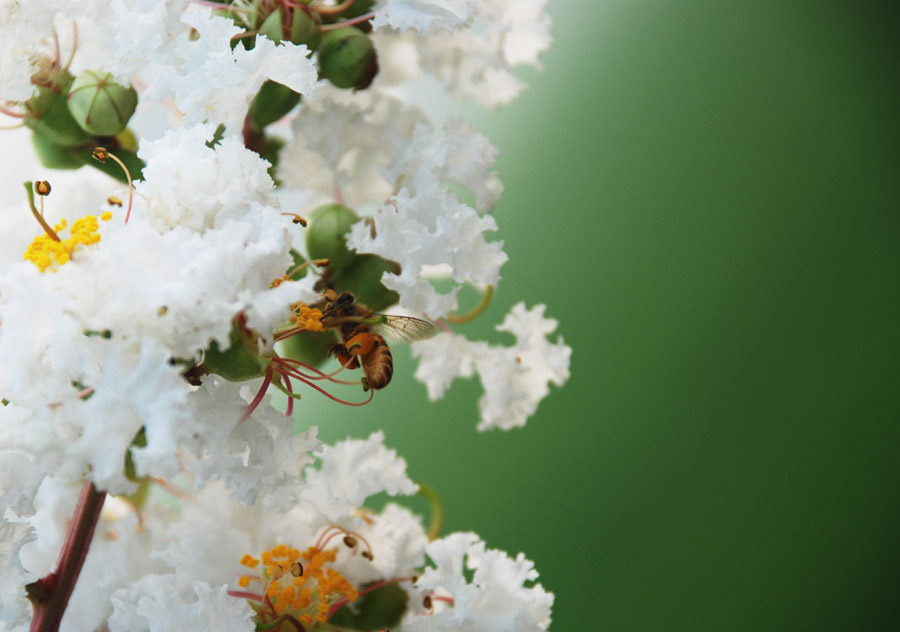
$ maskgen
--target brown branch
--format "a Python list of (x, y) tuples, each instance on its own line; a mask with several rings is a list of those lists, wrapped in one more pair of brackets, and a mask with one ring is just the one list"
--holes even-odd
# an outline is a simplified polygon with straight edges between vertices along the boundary
[(34, 612), (30, 630), (34, 632), (56, 632), (58, 628), (86, 557), (101, 510), (106, 497), (106, 491), (98, 492), (92, 482), (85, 482), (72, 519), (68, 526), (68, 531), (54, 571), (46, 576), (26, 586), (26, 593), (32, 604)]

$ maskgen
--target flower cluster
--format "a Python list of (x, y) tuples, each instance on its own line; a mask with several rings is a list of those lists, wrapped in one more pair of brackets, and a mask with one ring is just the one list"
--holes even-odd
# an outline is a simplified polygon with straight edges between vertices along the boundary
[[(415, 103), (421, 77), (436, 76), (449, 97), (473, 98), (491, 108), (509, 101), (525, 87), (514, 72), (521, 65), (539, 66), (538, 55), (551, 43), (544, 3), (521, 0), (227, 0), (0, 0), (0, 112), (23, 125), (4, 137), (22, 170), (47, 179), (14, 184), (4, 177), (0, 246), (0, 630), (286, 630), (546, 630), (554, 597), (541, 587), (531, 561), (491, 549), (472, 532), (441, 537), (439, 518), (429, 524), (397, 503), (376, 512), (365, 506), (375, 494), (436, 496), (409, 479), (405, 461), (385, 445), (382, 433), (325, 446), (315, 426), (297, 429), (292, 414), (300, 395), (322, 395), (340, 404), (361, 407), (392, 381), (392, 342), (414, 342), (418, 378), (437, 399), (455, 378), (479, 373), (484, 388), (479, 429), (521, 427), (553, 385), (566, 382), (570, 353), (541, 306), (516, 305), (498, 329), (515, 335), (514, 347), (467, 340), (463, 323), (483, 311), (507, 259), (491, 209), (503, 191), (493, 168), (497, 150), (464, 119), (451, 118), (436, 127)], [(483, 306), (461, 317), (458, 293), (468, 285), (483, 293)], [(288, 396), (285, 412), (270, 405), (272, 388)]]

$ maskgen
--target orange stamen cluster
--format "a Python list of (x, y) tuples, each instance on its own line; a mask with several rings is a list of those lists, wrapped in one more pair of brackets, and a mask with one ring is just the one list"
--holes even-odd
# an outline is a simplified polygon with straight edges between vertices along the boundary
[(264, 606), (258, 612), (265, 619), (288, 614), (294, 616), (305, 626), (327, 622), (332, 606), (338, 602), (354, 602), (359, 596), (358, 591), (340, 572), (328, 566), (336, 561), (337, 549), (322, 550), (313, 546), (303, 552), (282, 544), (262, 553), (260, 561), (246, 554), (240, 564), (252, 569), (263, 563), (258, 576), (244, 576), (239, 579), (239, 585), (245, 588), (253, 581), (261, 581), (264, 586)]
[[(74, 252), (83, 246), (91, 245), (100, 241), (99, 224), (97, 217), (93, 215), (88, 215), (75, 221), (69, 229), (69, 237), (56, 240), (46, 233), (36, 236), (24, 253), (24, 259), (33, 262), (42, 273), (55, 264), (62, 266), (70, 260)], [(62, 219), (53, 227), (57, 235), (68, 227), (66, 220)], [(101, 218), (106, 221), (111, 218), (111, 214), (104, 213)]]
[(311, 308), (303, 302), (297, 302), (291, 306), (293, 314), (289, 320), (299, 329), (310, 331), (322, 331), (324, 328), (321, 320), (323, 315), (320, 309), (316, 308)]

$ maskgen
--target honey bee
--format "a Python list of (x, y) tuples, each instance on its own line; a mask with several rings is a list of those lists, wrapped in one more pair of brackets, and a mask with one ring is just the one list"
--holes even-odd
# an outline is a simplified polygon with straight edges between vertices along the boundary
[(364, 390), (384, 388), (391, 381), (393, 370), (392, 356), (385, 338), (397, 342), (409, 342), (431, 338), (438, 332), (432, 323), (417, 318), (402, 316), (394, 316), (375, 313), (356, 301), (354, 295), (348, 292), (337, 294), (330, 290), (325, 293), (326, 304), (323, 310), (321, 322), (325, 328), (334, 329), (342, 342), (331, 349), (332, 353), (342, 365), (348, 368), (358, 368), (361, 363), (365, 376), (363, 383)]

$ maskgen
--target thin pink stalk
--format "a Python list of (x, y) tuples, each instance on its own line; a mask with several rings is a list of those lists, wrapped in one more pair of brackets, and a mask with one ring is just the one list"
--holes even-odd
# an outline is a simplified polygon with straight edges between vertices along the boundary
[(266, 371), (262, 385), (254, 398), (247, 407), (236, 425), (239, 425), (247, 419), (260, 404), (272, 380), (273, 374), (273, 370), (271, 366), (269, 366)]
[(326, 396), (336, 402), (350, 406), (363, 406), (373, 400), (374, 390), (370, 388), (370, 394), (367, 400), (360, 402), (351, 402), (338, 398), (312, 382), (291, 371), (290, 375)]
[(228, 595), (236, 598), (252, 600), (262, 602), (263, 600), (262, 596), (251, 592), (243, 591), (228, 590), (227, 593)]
[[(285, 413), (285, 417), (291, 418), (293, 413), (294, 398), (289, 396), (288, 395), (288, 399)], [(289, 378), (287, 374), (281, 374), (285, 382), (285, 387), (288, 393), (293, 393)]]
[[(278, 357), (275, 362), (286, 365), (283, 370), (289, 371), (291, 376), (300, 376), (300, 378), (311, 380), (318, 380), (325, 379), (338, 384), (347, 385), (356, 385), (359, 381), (347, 381), (334, 379), (332, 377), (347, 367), (343, 366), (333, 373), (327, 374), (312, 366), (295, 359)], [(296, 368), (289, 365), (301, 366), (318, 374), (319, 375), (309, 375), (301, 372)]]
[(373, 11), (354, 18), (337, 23), (319, 26), (319, 31), (325, 31), (334, 30), (345, 27), (354, 25), (372, 19), (375, 15)]

